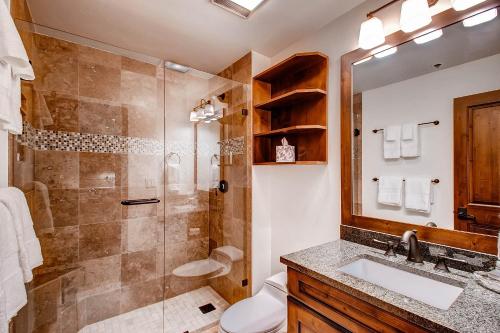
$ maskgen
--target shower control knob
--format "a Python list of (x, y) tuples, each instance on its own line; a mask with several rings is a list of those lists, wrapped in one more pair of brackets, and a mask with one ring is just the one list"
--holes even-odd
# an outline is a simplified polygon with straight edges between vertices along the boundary
[(226, 180), (222, 180), (219, 182), (219, 186), (218, 188), (220, 192), (224, 193), (228, 192), (229, 188), (229, 185), (227, 181)]

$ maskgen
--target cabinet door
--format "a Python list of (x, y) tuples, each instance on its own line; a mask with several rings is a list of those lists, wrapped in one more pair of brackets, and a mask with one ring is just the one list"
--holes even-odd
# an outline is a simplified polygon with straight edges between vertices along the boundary
[(288, 297), (288, 333), (337, 333), (360, 332), (375, 332), (368, 328), (355, 322), (351, 322), (351, 331), (322, 316), (299, 302), (298, 302)]

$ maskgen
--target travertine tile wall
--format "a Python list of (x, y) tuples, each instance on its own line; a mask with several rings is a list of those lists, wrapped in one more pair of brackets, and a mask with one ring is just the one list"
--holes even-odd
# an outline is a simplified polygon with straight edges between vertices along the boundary
[[(67, 151), (62, 149), (48, 150), (16, 144), (14, 167), (14, 185), (24, 190), (29, 198), (36, 231), (42, 246), (44, 265), (36, 270), (36, 277), (29, 289), (29, 302), (16, 321), (16, 330), (20, 332), (76, 332), (78, 328), (145, 305), (161, 301), (164, 296), (164, 215), (161, 206), (124, 207), (119, 204), (121, 199), (159, 197), (163, 192), (163, 154), (134, 154)], [(155, 66), (106, 52), (42, 35), (23, 32), (23, 38), (36, 74), (36, 81), (23, 83), (23, 108), (26, 120), (35, 129), (45, 131), (138, 137), (163, 142), (164, 102), (163, 70)]]
[(251, 233), (251, 125), (250, 116), (242, 116), (242, 109), (250, 110), (250, 99), (248, 87), (251, 82), (251, 52), (224, 70), (219, 75), (228, 79), (243, 83), (244, 84), (232, 88), (225, 96), (229, 109), (224, 119), (224, 125), (221, 134), (221, 140), (234, 139), (243, 140), (242, 154), (234, 155), (231, 164), (228, 156), (221, 158), (221, 179), (227, 180), (229, 184), (229, 192), (222, 194), (215, 191), (210, 191), (210, 231), (209, 236), (210, 250), (225, 245), (231, 245), (243, 251), (244, 255), (243, 260), (235, 263), (229, 275), (210, 280), (210, 285), (231, 304), (251, 295), (251, 273), (250, 269), (251, 251), (250, 245)]

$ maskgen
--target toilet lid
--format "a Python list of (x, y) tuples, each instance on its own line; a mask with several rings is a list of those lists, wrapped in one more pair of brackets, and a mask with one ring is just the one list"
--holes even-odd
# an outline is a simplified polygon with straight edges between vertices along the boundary
[(286, 319), (286, 309), (285, 305), (272, 296), (263, 294), (265, 295), (257, 295), (239, 302), (235, 304), (225, 311), (220, 320), (220, 325), (223, 330), (229, 333), (262, 333), (274, 330), (280, 326)]

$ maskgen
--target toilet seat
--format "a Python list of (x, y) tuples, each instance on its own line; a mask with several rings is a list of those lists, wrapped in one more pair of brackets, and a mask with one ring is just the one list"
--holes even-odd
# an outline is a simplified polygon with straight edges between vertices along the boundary
[(238, 333), (242, 332), (249, 333), (273, 333), (281, 329), (286, 321), (286, 308), (284, 304), (274, 297), (268, 294), (258, 294), (256, 296), (246, 299), (235, 304), (224, 312), (220, 320), (220, 332), (225, 333)]

